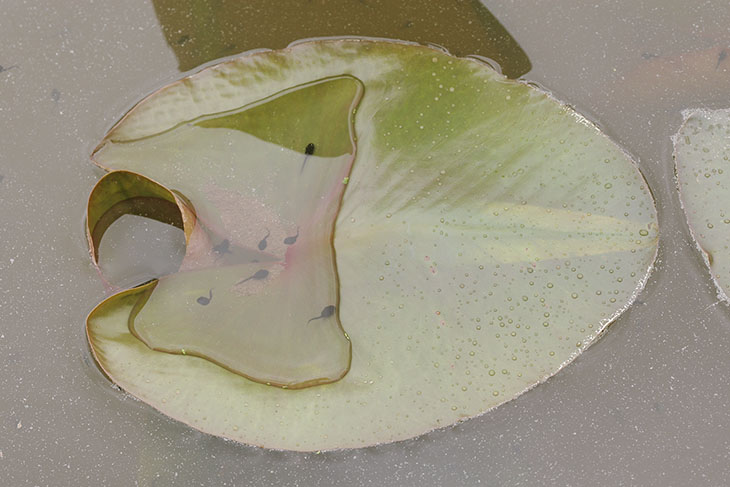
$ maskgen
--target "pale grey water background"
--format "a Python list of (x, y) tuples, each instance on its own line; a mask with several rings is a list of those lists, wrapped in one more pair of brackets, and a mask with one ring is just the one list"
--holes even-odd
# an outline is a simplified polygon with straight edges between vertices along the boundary
[[(670, 135), (677, 130), (684, 107), (730, 107), (730, 59), (716, 66), (711, 58), (730, 45), (730, 6), (727, 1), (619, 0), (592, 3), (581, 0), (488, 0), (484, 2), (525, 50), (534, 68), (524, 77), (542, 85), (592, 119), (636, 157), (657, 199), (662, 235), (659, 262), (638, 302), (611, 327), (605, 337), (547, 383), (479, 418), (405, 442), (378, 447), (317, 455), (274, 452), (238, 445), (191, 430), (112, 388), (90, 359), (83, 332), (85, 314), (105, 295), (87, 255), (82, 223), (86, 197), (100, 174), (88, 161), (88, 155), (114, 121), (140, 97), (179, 76), (177, 62), (160, 29), (152, 5), (143, 0), (0, 1), (0, 66), (16, 68), (0, 72), (0, 242), (0, 486), (127, 485), (155, 486), (180, 485), (405, 485), (728, 485), (730, 473), (730, 310), (717, 302), (709, 274), (691, 242), (674, 187)], [(175, 244), (162, 249), (173, 253)]]

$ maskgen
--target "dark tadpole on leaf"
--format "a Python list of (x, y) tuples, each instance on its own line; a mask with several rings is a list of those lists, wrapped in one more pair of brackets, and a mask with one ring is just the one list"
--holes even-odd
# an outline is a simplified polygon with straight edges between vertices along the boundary
[(258, 249), (262, 251), (266, 249), (267, 245), (267, 239), (270, 235), (270, 232), (267, 228), (267, 233), (265, 237), (258, 243)]
[(208, 297), (202, 296), (197, 298), (197, 303), (204, 306), (209, 304), (213, 296), (212, 295), (212, 289), (209, 290), (209, 295)]
[(230, 250), (230, 242), (228, 239), (224, 239), (221, 243), (213, 247), (213, 251), (220, 256), (227, 253), (232, 253)]
[(309, 157), (314, 154), (315, 149), (315, 145), (312, 143), (310, 143), (306, 146), (305, 151), (305, 156), (300, 170), (300, 174), (302, 173)]
[(307, 321), (307, 324), (314, 320), (322, 319), (330, 317), (335, 313), (336, 308), (334, 305), (330, 305), (325, 307), (322, 311), (320, 316), (314, 317)]
[(286, 245), (293, 245), (296, 241), (299, 235), (299, 227), (297, 227), (296, 235), (292, 236), (286, 237), (283, 242)]
[(260, 280), (264, 279), (269, 276), (269, 271), (265, 270), (266, 269), (262, 269), (260, 270), (259, 270), (251, 276), (236, 283), (236, 285), (241, 284), (247, 281), (252, 279), (256, 280)]

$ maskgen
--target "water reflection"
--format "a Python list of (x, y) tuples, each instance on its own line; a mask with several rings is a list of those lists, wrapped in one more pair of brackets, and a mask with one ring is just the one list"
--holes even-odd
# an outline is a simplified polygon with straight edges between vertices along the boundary
[(167, 42), (176, 54), (180, 71), (186, 71), (211, 60), (256, 48), (282, 48), (295, 40), (314, 37), (353, 35), (390, 38), (441, 45), (457, 56), (477, 55), (497, 60), (506, 75), (515, 79), (531, 70), (530, 60), (516, 41), (479, 0), (441, 0), (437, 2), (413, 0), (350, 0), (337, 2), (337, 8), (323, 0), (251, 0), (244, 2), (233, 0), (153, 0), (155, 10)]

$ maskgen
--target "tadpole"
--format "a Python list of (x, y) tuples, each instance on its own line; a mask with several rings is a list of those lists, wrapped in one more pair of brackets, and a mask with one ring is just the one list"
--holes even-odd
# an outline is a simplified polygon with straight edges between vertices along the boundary
[(307, 321), (307, 324), (314, 320), (327, 318), (332, 316), (335, 312), (336, 308), (334, 305), (330, 305), (325, 307), (322, 311), (320, 316), (314, 317)]
[(727, 49), (723, 49), (720, 53), (718, 57), (718, 59), (715, 70), (716, 69), (717, 70), (722, 62), (726, 59), (728, 55), (728, 51)]
[(296, 241), (299, 235), (299, 227), (297, 227), (296, 235), (287, 237), (282, 242), (286, 245), (293, 245)]
[(315, 149), (315, 145), (312, 143), (308, 143), (305, 149), (305, 156), (300, 170), (300, 174), (302, 173), (309, 157), (314, 154)]
[(267, 245), (267, 239), (270, 235), (270, 233), (269, 229), (267, 229), (267, 233), (265, 237), (258, 243), (258, 249), (262, 251), (266, 249)]
[(209, 295), (208, 297), (202, 296), (197, 298), (197, 303), (201, 305), (205, 306), (209, 304), (213, 296), (212, 295), (212, 289), (209, 290)]
[(221, 243), (213, 247), (213, 251), (219, 255), (220, 256), (227, 253), (232, 253), (230, 250), (230, 242), (228, 239), (224, 239)]
[(236, 285), (241, 284), (247, 281), (252, 279), (256, 280), (260, 280), (264, 279), (269, 276), (269, 271), (264, 269), (260, 269), (255, 273), (251, 276), (236, 283)]

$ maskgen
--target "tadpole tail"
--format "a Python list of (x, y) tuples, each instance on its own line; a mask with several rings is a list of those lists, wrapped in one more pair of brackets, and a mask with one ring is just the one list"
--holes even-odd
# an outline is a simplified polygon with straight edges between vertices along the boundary
[(300, 170), (300, 175), (302, 174), (306, 164), (310, 156), (311, 155), (307, 154), (304, 159)]
[(718, 60), (715, 68), (716, 70), (719, 69), (720, 64), (727, 58), (728, 54), (728, 53), (727, 49), (723, 49), (720, 53), (718, 57)]

